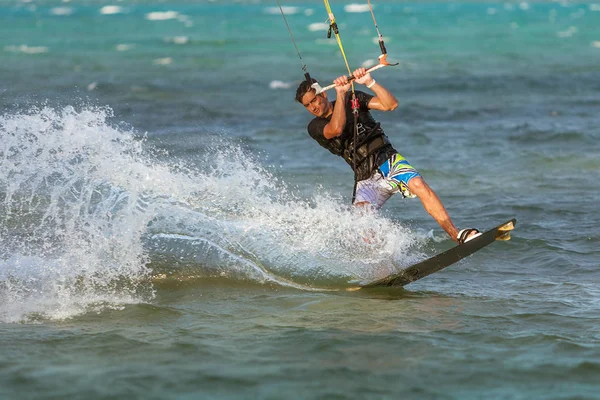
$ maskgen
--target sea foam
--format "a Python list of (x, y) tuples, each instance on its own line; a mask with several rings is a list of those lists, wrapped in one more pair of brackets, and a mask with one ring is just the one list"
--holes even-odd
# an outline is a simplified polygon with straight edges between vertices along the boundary
[(177, 19), (180, 15), (178, 12), (174, 11), (167, 11), (163, 12), (151, 12), (147, 14), (146, 15), (146, 19), (153, 21), (161, 21), (173, 19)]
[(123, 13), (123, 8), (119, 6), (109, 5), (107, 6), (105, 6), (100, 9), (100, 13), (104, 15), (112, 15), (116, 14)]
[(162, 276), (192, 279), (214, 276), (314, 289), (338, 288), (372, 280), (396, 271), (420, 256), (409, 249), (417, 241), (408, 229), (367, 210), (353, 209), (338, 198), (326, 192), (317, 192), (309, 198), (299, 197), (241, 146), (223, 139), (214, 140), (198, 164), (179, 161), (151, 147), (134, 131), (111, 124), (112, 112), (109, 108), (81, 107), (54, 108), (47, 106), (21, 113), (0, 116), (0, 197), (4, 210), (0, 217), (0, 321), (30, 321), (42, 318), (63, 319), (93, 310), (151, 301), (154, 293), (153, 277)]

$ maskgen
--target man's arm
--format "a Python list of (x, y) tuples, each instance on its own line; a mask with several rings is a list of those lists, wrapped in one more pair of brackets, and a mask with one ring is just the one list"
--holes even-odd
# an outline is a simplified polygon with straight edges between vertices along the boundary
[(368, 105), (369, 109), (373, 109), (383, 111), (390, 111), (396, 109), (398, 105), (397, 99), (384, 87), (374, 80), (366, 70), (365, 68), (359, 68), (352, 73), (355, 78), (355, 82), (366, 85), (369, 88), (377, 95), (371, 99)]
[(330, 122), (323, 128), (323, 134), (326, 139), (331, 139), (340, 136), (344, 129), (346, 122), (346, 114), (345, 109), (346, 97), (350, 86), (346, 76), (342, 76), (333, 81), (338, 85), (335, 89), (337, 94), (336, 100)]

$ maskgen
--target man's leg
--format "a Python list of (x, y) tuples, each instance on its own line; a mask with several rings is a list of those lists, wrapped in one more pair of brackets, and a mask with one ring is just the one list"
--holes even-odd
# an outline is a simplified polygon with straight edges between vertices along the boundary
[[(404, 197), (419, 197), (425, 209), (448, 234), (452, 240), (458, 242), (457, 237), (460, 232), (458, 231), (437, 195), (428, 185), (418, 173), (414, 167), (403, 157), (397, 153), (378, 168), (389, 185), (402, 193)], [(474, 237), (479, 234), (477, 230), (474, 229), (465, 231), (467, 236), (464, 240)]]
[(421, 201), (425, 209), (449, 235), (453, 241), (457, 241), (457, 237), (458, 231), (440, 200), (436, 194), (420, 176), (418, 176), (411, 179), (408, 183), (408, 187), (411, 193), (417, 196)]
[(379, 172), (375, 172), (370, 178), (357, 182), (355, 197), (353, 205), (360, 207), (371, 207), (376, 210), (380, 209), (386, 201), (390, 198), (393, 193), (390, 189), (389, 184), (386, 183)]

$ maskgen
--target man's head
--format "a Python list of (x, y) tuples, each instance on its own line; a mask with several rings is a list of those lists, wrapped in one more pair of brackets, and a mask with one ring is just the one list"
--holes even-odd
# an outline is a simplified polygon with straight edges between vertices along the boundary
[(315, 90), (311, 85), (317, 82), (315, 79), (311, 78), (310, 82), (306, 80), (302, 81), (302, 82), (297, 89), (296, 94), (296, 100), (300, 103), (312, 114), (318, 117), (326, 117), (330, 112), (331, 105), (327, 98), (325, 91), (317, 95)]

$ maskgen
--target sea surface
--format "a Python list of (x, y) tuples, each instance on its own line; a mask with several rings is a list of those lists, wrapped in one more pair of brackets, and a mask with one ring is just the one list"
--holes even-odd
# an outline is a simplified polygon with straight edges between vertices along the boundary
[[(317, 145), (305, 132), (311, 116), (293, 99), (305, 67), (324, 84), (347, 72), (337, 42), (327, 38), (327, 15), (323, 2), (312, 0), (281, 3), (301, 59), (275, 0), (235, 1), (2, 0), (0, 8), (0, 399), (600, 399), (600, 2), (427, 2), (373, 1), (373, 11), (393, 66), (373, 72), (373, 77), (396, 95), (400, 105), (394, 112), (374, 113), (392, 142), (437, 193), (457, 226), (489, 229), (515, 216), (518, 222), (511, 241), (496, 243), (455, 265), (403, 288), (347, 290), (388, 275), (454, 245), (417, 200), (394, 196), (378, 214), (350, 208), (353, 180), (349, 166)], [(380, 53), (375, 26), (367, 2), (331, 1), (350, 68), (374, 65)]]

